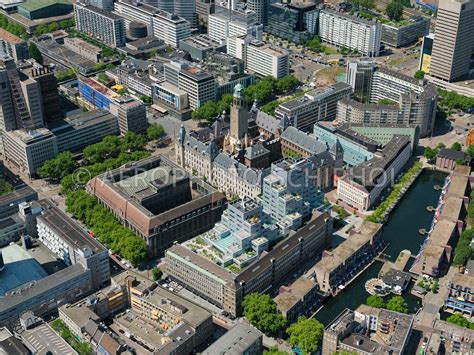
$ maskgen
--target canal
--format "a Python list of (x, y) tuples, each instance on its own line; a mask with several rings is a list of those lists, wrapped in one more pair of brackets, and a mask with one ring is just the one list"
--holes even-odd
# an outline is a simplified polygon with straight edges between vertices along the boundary
[[(432, 220), (433, 214), (425, 210), (428, 205), (436, 206), (441, 192), (433, 189), (434, 185), (443, 185), (446, 174), (436, 171), (425, 169), (420, 175), (393, 211), (382, 232), (383, 238), (390, 243), (384, 253), (389, 255), (390, 260), (395, 261), (400, 251), (406, 249), (410, 250), (413, 255), (417, 254), (424, 237), (419, 234), (418, 230), (422, 228), (429, 230)], [(346, 308), (354, 309), (366, 301), (369, 295), (365, 289), (366, 281), (377, 276), (382, 266), (380, 262), (375, 262), (368, 269), (349, 285), (337, 297), (329, 299), (314, 317), (326, 325)], [(412, 313), (422, 306), (420, 300), (410, 294), (409, 290), (403, 295)]]

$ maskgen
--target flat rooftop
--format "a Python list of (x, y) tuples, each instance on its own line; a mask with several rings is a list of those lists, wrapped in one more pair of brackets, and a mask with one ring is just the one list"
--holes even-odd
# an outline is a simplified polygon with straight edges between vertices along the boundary
[(410, 140), (408, 136), (404, 135), (394, 135), (390, 142), (385, 145), (381, 151), (376, 153), (373, 158), (352, 168), (350, 175), (353, 180), (365, 188), (370, 190), (377, 182), (378, 177), (383, 174), (383, 173), (398, 156), (405, 147), (410, 144)]
[(26, 186), (21, 187), (10, 193), (0, 196), (0, 206), (5, 205), (10, 205), (24, 201), (28, 201), (32, 200), (31, 196), (32, 197), (34, 197), (33, 199), (37, 199), (37, 192), (30, 187), (29, 185), (24, 185)]
[(181, 42), (188, 44), (193, 47), (201, 49), (212, 48), (223, 47), (220, 43), (216, 41), (211, 39), (206, 35), (201, 34), (201, 35), (189, 37), (185, 39), (181, 40)]
[(432, 243), (436, 245), (442, 246), (447, 245), (453, 234), (457, 228), (457, 224), (453, 221), (447, 220), (441, 219), (443, 220), (438, 221), (428, 239)]
[(340, 265), (365, 244), (369, 242), (380, 230), (382, 228), (382, 224), (374, 223), (368, 221), (364, 221), (360, 228), (355, 230), (352, 230), (348, 238), (340, 244), (328, 255), (322, 258), (314, 267), (325, 271), (326, 272), (330, 272)]
[(33, 354), (37, 355), (77, 355), (77, 353), (57, 332), (53, 330), (49, 324), (44, 323), (39, 326), (27, 330), (21, 334), (23, 340), (29, 344), (34, 348)]
[(450, 221), (455, 222), (459, 220), (465, 216), (461, 216), (461, 212), (463, 208), (464, 204), (464, 199), (460, 197), (451, 196), (447, 195), (449, 196), (445, 199), (441, 212), (440, 218)]
[(85, 230), (77, 223), (49, 201), (45, 200), (41, 200), (40, 203), (43, 208), (42, 214), (37, 218), (39, 223), (43, 223), (51, 229), (71, 246), (76, 247), (81, 250), (88, 249), (94, 253), (98, 253), (106, 250), (104, 246), (98, 242), (95, 238), (91, 237), (86, 230)]
[(9, 294), (0, 299), (0, 312), (8, 311), (13, 308), (29, 299), (34, 299), (37, 295), (46, 293), (57, 285), (65, 283), (84, 273), (84, 269), (82, 265), (78, 263), (68, 267), (53, 274), (36, 281), (22, 285), (14, 289), (16, 291), (21, 289), (21, 293)]
[(25, 43), (25, 44), (27, 43), (20, 38), (1, 28), (0, 29), (0, 39), (5, 41), (11, 44), (18, 44)]
[(292, 284), (288, 287), (283, 286), (284, 290), (279, 293), (274, 299), (278, 309), (282, 312), (285, 312), (289, 310), (296, 304), (306, 296), (306, 294), (316, 287), (317, 283), (313, 280), (308, 279), (308, 278), (303, 276), (299, 278)]
[(23, 144), (27, 145), (36, 143), (45, 139), (52, 138), (52, 133), (49, 129), (43, 128), (39, 128), (32, 130), (28, 131), (24, 129), (21, 129), (8, 132), (5, 134), (10, 135), (16, 139), (16, 140), (20, 140)]
[(468, 176), (466, 176), (454, 174), (450, 178), (450, 182), (447, 191), (447, 196), (450, 196), (465, 197), (469, 182), (469, 180)]
[(474, 284), (474, 276), (473, 276), (466, 274), (456, 273), (451, 280), (453, 284), (457, 285), (461, 285), (467, 287), (472, 287)]
[(252, 326), (245, 323), (238, 323), (205, 350), (201, 353), (204, 355), (229, 354), (245, 354), (249, 346), (255, 343), (255, 342), (264, 335), (259, 330)]
[(47, 272), (42, 268), (38, 261), (33, 258), (28, 252), (17, 244), (11, 245), (1, 249), (5, 265), (4, 269), (0, 274), (0, 298), (5, 295), (5, 293), (25, 284), (42, 279), (48, 276)]
[(288, 56), (288, 52), (282, 49), (275, 47), (272, 46), (272, 45), (257, 41), (252, 41), (251, 43), (250, 41), (250, 46), (264, 52), (277, 57)]

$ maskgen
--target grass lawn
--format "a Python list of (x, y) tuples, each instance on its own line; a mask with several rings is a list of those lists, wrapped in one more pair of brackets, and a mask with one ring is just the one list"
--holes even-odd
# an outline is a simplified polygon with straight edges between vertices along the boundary
[(346, 68), (341, 66), (335, 66), (331, 67), (327, 67), (317, 71), (316, 76), (317, 84), (325, 86), (334, 84), (336, 81), (336, 76), (341, 73), (344, 73), (346, 70)]

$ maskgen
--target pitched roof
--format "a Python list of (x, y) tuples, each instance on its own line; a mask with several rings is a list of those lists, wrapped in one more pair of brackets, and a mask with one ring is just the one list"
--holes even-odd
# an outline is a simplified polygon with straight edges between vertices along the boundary
[(440, 150), (438, 154), (439, 157), (446, 158), (452, 160), (467, 160), (467, 156), (464, 152), (451, 149), (447, 148), (444, 148)]
[(309, 152), (313, 154), (317, 154), (326, 151), (328, 148), (326, 144), (320, 141), (315, 137), (309, 134), (299, 130), (291, 125), (282, 133), (281, 138), (291, 142), (299, 147), (304, 150)]

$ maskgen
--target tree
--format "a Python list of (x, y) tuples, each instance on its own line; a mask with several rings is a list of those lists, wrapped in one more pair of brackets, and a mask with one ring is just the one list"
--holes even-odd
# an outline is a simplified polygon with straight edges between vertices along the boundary
[(385, 304), (385, 303), (382, 297), (378, 295), (372, 295), (368, 297), (366, 302), (369, 306), (377, 308), (384, 308)]
[(387, 309), (393, 311), (401, 313), (408, 313), (408, 306), (405, 300), (400, 296), (394, 296), (387, 302), (386, 307)]
[(414, 78), (417, 79), (423, 79), (425, 75), (425, 72), (421, 70), (419, 70), (414, 74)]
[(196, 109), (192, 112), (192, 119), (196, 121), (209, 121), (214, 118), (219, 114), (218, 110), (217, 105), (215, 102), (211, 101), (207, 101), (200, 107)]
[(140, 99), (143, 103), (148, 104), (152, 104), (153, 100), (150, 96), (142, 95), (144, 96), (140, 96)]
[(392, 0), (386, 7), (386, 13), (390, 20), (399, 22), (402, 18), (403, 9), (403, 5), (397, 0)]
[(433, 160), (437, 155), (439, 151), (436, 148), (426, 147), (424, 153), (424, 157), (429, 161)]
[(50, 179), (55, 181), (59, 181), (67, 175), (73, 172), (76, 167), (75, 161), (73, 160), (73, 156), (71, 152), (65, 151), (67, 152), (62, 152), (57, 155), (56, 158), (45, 161), (43, 165), (38, 169), (38, 174), (41, 178), (46, 179)]
[(472, 327), (472, 324), (460, 313), (457, 312), (447, 318), (446, 320), (449, 324), (450, 323), (460, 326), (464, 328), (468, 328)]
[(121, 149), (126, 152), (143, 150), (146, 143), (146, 140), (144, 136), (140, 134), (138, 134), (132, 131), (128, 131), (124, 136), (121, 143)]
[(301, 84), (300, 81), (293, 76), (292, 75), (288, 75), (278, 80), (277, 81), (275, 85), (277, 91), (281, 93), (284, 93), (289, 91), (293, 89), (298, 85)]
[(466, 150), (466, 153), (470, 156), (468, 157), (474, 158), (474, 145), (469, 145)]
[(122, 95), (124, 95), (128, 93), (128, 90), (126, 88), (122, 88), (118, 90), (117, 89), (117, 94)]
[(277, 346), (274, 346), (266, 350), (263, 351), (263, 355), (290, 355), (286, 352), (281, 350), (279, 350)]
[(157, 280), (161, 279), (163, 273), (162, 272), (158, 267), (154, 267), (152, 270), (152, 276), (154, 281), (158, 281)]
[(233, 95), (231, 94), (224, 94), (218, 102), (217, 105), (217, 114), (219, 114), (225, 111), (228, 113), (230, 112), (230, 107), (232, 103), (233, 99)]
[(28, 50), (29, 56), (37, 61), (38, 63), (43, 64), (43, 58), (41, 53), (37, 46), (34, 43), (30, 43)]
[(97, 75), (98, 80), (104, 83), (106, 83), (110, 80), (108, 76), (103, 72), (102, 72)]
[(165, 133), (163, 126), (159, 124), (151, 124), (147, 129), (147, 136), (149, 140), (155, 140), (163, 136)]
[(7, 194), (13, 191), (14, 191), (14, 189), (12, 185), (8, 182), (3, 179), (0, 179), (0, 196)]
[(452, 144), (451, 149), (457, 151), (461, 151), (462, 149), (462, 147), (460, 143), (456, 142)]
[(276, 304), (270, 296), (266, 294), (256, 293), (253, 293), (246, 295), (242, 303), (244, 311), (244, 315), (250, 322), (252, 324), (264, 333), (276, 333), (285, 325), (285, 319), (277, 310)]
[(324, 326), (317, 320), (313, 318), (309, 319), (301, 315), (296, 323), (291, 324), (286, 331), (289, 336), (288, 342), (295, 347), (296, 344), (303, 354), (309, 354), (317, 350), (318, 346), (321, 341), (323, 336)]

